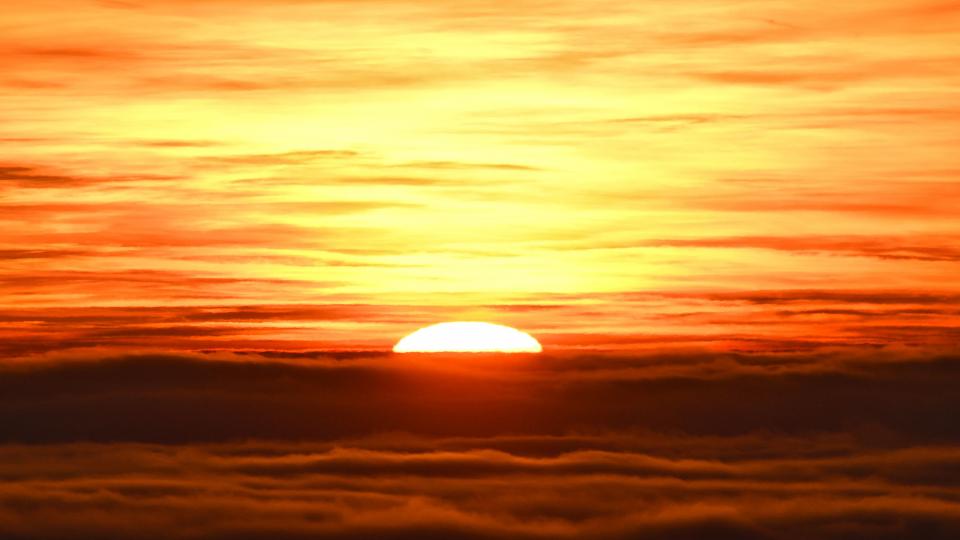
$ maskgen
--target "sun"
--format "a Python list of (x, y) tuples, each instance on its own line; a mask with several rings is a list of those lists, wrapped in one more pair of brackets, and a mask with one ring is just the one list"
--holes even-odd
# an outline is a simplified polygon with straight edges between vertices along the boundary
[(394, 346), (393, 351), (397, 353), (438, 352), (491, 352), (514, 353), (542, 353), (542, 346), (537, 340), (528, 334), (507, 326), (483, 322), (444, 322), (422, 328), (406, 336)]

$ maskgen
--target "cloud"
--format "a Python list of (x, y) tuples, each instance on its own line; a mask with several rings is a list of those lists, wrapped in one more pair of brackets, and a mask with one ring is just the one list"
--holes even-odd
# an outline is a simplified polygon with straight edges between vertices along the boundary
[[(832, 63), (826, 62), (815, 64), (813, 68), (787, 70), (771, 66), (764, 69), (716, 71), (707, 71), (689, 74), (694, 77), (715, 83), (777, 86), (800, 86), (814, 89), (833, 90), (848, 84), (861, 83), (882, 79), (936, 78), (944, 74), (951, 62), (951, 58), (912, 58), (908, 60), (890, 60), (870, 62), (849, 60)], [(797, 63), (802, 66), (805, 62), (801, 61)]]
[(40, 259), (48, 259), (65, 258), (85, 255), (89, 253), (81, 250), (33, 249), (2, 249), (0, 252), (0, 260)]
[[(952, 389), (960, 362), (956, 357), (870, 351), (807, 354), (550, 354), (518, 357), (453, 355), (437, 357), (278, 351), (244, 353), (110, 355), (93, 351), (34, 356), (0, 364), (0, 537), (16, 539), (93, 538), (375, 538), (591, 539), (664, 538), (851, 539), (950, 538), (960, 531), (960, 506), (956, 501), (960, 433), (952, 416), (960, 403)], [(209, 321), (358, 315), (370, 306), (211, 308)], [(109, 326), (111, 317), (153, 319), (147, 308), (100, 308), (100, 325)], [(198, 314), (194, 308), (171, 308), (163, 317), (173, 322)], [(162, 338), (174, 339), (181, 328), (172, 325)]]
[(66, 175), (44, 173), (33, 167), (18, 165), (7, 165), (0, 168), (0, 186), (10, 183), (25, 187), (42, 187), (47, 186), (58, 187), (62, 187), (66, 185), (79, 185), (85, 183), (83, 179)]
[(478, 163), (451, 161), (423, 161), (421, 162), (413, 162), (396, 165), (394, 167), (399, 167), (419, 169), (450, 170), (464, 170), (487, 169), (511, 171), (537, 171), (542, 169), (526, 165), (507, 163)]
[(156, 140), (133, 140), (130, 144), (159, 148), (202, 148), (219, 146), (221, 144), (215, 141), (201, 140), (189, 140), (167, 139), (158, 139)]
[(0, 164), (0, 189), (6, 189), (11, 190), (15, 188), (40, 189), (46, 188), (57, 189), (73, 189), (94, 186), (102, 184), (109, 185), (163, 181), (168, 183), (175, 178), (167, 176), (146, 174), (99, 176), (70, 174), (31, 164), (8, 164)]
[(812, 188), (797, 183), (797, 189), (790, 189), (790, 181), (770, 182), (767, 188), (780, 183), (780, 191), (758, 189), (756, 184), (726, 193), (720, 192), (704, 195), (691, 195), (687, 201), (691, 206), (729, 212), (815, 212), (827, 214), (849, 214), (895, 218), (899, 216), (931, 216), (955, 212), (953, 197), (957, 192), (957, 185), (935, 180), (904, 183), (889, 182), (876, 186), (874, 191), (853, 197), (848, 184), (838, 183), (833, 187)]
[[(213, 273), (141, 271), (89, 271), (57, 272), (33, 270), (32, 274), (0, 276), (0, 287), (11, 297), (19, 297), (32, 303), (4, 311), (6, 351), (59, 350), (91, 346), (90, 336), (105, 330), (127, 333), (119, 349), (182, 350), (216, 349), (242, 351), (286, 348), (293, 355), (320, 348), (341, 350), (388, 349), (398, 337), (431, 322), (481, 316), (530, 330), (550, 351), (615, 351), (641, 354), (695, 348), (703, 350), (758, 353), (829, 352), (838, 349), (888, 351), (909, 348), (928, 354), (952, 350), (958, 296), (944, 291), (869, 289), (668, 290), (584, 295), (536, 295), (515, 298), (516, 303), (487, 305), (466, 311), (461, 307), (439, 304), (384, 304), (359, 294), (334, 292), (343, 282), (255, 274), (248, 277)], [(344, 272), (365, 271), (378, 273), (398, 268), (393, 261), (378, 263), (379, 252), (313, 254), (288, 262), (289, 255), (276, 254), (278, 264), (294, 264)], [(49, 307), (35, 303), (38, 296), (85, 294), (93, 287), (109, 287), (118, 298), (140, 298), (144, 305), (120, 307)], [(125, 251), (92, 249), (86, 252), (41, 254), (54, 260), (122, 260), (130, 255)], [(194, 256), (187, 261), (246, 262), (249, 257), (225, 253)], [(152, 333), (172, 325), (185, 328), (176, 343)], [(229, 327), (234, 331), (212, 343), (204, 329)], [(28, 264), (37, 253), (15, 253), (9, 264)], [(283, 293), (290, 301), (265, 304), (262, 299)], [(322, 294), (304, 295), (303, 288), (324, 287)], [(158, 305), (164, 299), (175, 299), (180, 306)], [(273, 263), (270, 253), (264, 253), (258, 261)], [(100, 339), (96, 344), (107, 347), (109, 340)], [(585, 328), (582, 321), (597, 321)]]
[(329, 160), (339, 160), (356, 158), (362, 155), (358, 152), (349, 150), (299, 150), (295, 151), (265, 154), (245, 154), (209, 156), (203, 159), (221, 165), (247, 165), (252, 166), (275, 165), (294, 165)]
[[(62, 444), (39, 447), (12, 445), (1, 447), (0, 530), (7, 538), (113, 538), (133, 534), (145, 538), (487, 538), (779, 538), (948, 538), (958, 530), (960, 511), (941, 475), (931, 474), (956, 465), (960, 457), (953, 448), (935, 447), (866, 453), (854, 450), (827, 457), (698, 460), (627, 452), (577, 451), (534, 457), (484, 449), (498, 438), (472, 439), (470, 448), (455, 451), (429, 450), (382, 451), (365, 448), (362, 442), (343, 441), (334, 446), (305, 443), (254, 442), (213, 445)], [(698, 446), (695, 440), (647, 433), (647, 438), (671, 443), (668, 453)], [(744, 445), (777, 447), (778, 438), (770, 436)], [(441, 449), (449, 443), (445, 438), (424, 441)], [(873, 475), (880, 469), (895, 477)]]
[[(886, 305), (897, 304), (918, 304), (922, 305), (951, 304), (960, 299), (960, 295), (947, 292), (930, 292), (919, 290), (835, 290), (813, 289), (759, 290), (704, 293), (703, 296), (712, 300), (723, 301), (745, 302), (757, 304), (769, 304), (811, 302), (830, 302)], [(668, 296), (681, 296), (673, 295), (668, 293)]]
[[(7, 427), (0, 436), (6, 441), (131, 440), (169, 443), (259, 438), (324, 439), (362, 436), (397, 430), (428, 435), (486, 436), (513, 433), (549, 435), (584, 430), (618, 431), (644, 429), (728, 436), (770, 430), (785, 434), (854, 433), (867, 428), (888, 432), (891, 438), (938, 444), (960, 436), (950, 414), (959, 404), (949, 388), (959, 364), (952, 358), (926, 358), (905, 353), (861, 351), (844, 353), (743, 355), (710, 353), (626, 355), (552, 354), (504, 363), (496, 358), (434, 360), (386, 355), (334, 357), (327, 354), (274, 355), (217, 353), (206, 356), (143, 355), (97, 360), (97, 350), (77, 353), (88, 360), (47, 361), (23, 359), (7, 367), (0, 388), (0, 422)], [(175, 344), (178, 336), (207, 332), (211, 345), (219, 333), (230, 333), (229, 326), (191, 327), (171, 326), (127, 330), (93, 329), (83, 340), (95, 345), (97, 333), (107, 332), (114, 347), (129, 338), (153, 331)]]
[(90, 47), (30, 47), (13, 50), (11, 54), (32, 57), (47, 58), (45, 57), (62, 58), (70, 60), (97, 59), (120, 60), (132, 58), (137, 56), (129, 51), (110, 49), (105, 49)]
[(655, 247), (690, 247), (736, 249), (762, 249), (800, 253), (825, 254), (844, 256), (869, 257), (891, 260), (912, 260), (938, 262), (950, 262), (960, 260), (960, 250), (952, 247), (956, 242), (953, 238), (931, 238), (924, 244), (924, 238), (917, 236), (908, 238), (898, 237), (851, 236), (740, 236), (736, 237), (706, 237), (683, 239), (659, 239), (642, 241), (639, 245)]

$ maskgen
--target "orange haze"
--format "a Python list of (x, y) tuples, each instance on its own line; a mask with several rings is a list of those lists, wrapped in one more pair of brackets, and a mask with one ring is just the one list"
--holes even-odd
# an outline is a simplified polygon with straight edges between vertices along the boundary
[(32, 0), (3, 6), (0, 57), (0, 353), (16, 356), (56, 349), (388, 349), (396, 339), (423, 325), (444, 320), (485, 320), (514, 326), (535, 335), (549, 349), (637, 349), (668, 346), (770, 351), (856, 346), (941, 349), (956, 341), (960, 287), (960, 69), (960, 6), (943, 0), (585, 2), (383, 0), (343, 1)]

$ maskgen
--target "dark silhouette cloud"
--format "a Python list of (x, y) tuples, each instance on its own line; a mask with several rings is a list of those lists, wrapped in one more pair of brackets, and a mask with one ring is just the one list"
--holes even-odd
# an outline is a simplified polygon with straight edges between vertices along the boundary
[[(952, 387), (960, 365), (951, 357), (920, 359), (889, 353), (805, 354), (573, 355), (546, 355), (516, 359), (425, 359), (391, 355), (337, 357), (322, 353), (297, 355), (227, 354), (192, 356), (154, 355), (56, 361), (24, 360), (6, 367), (0, 385), (0, 436), (5, 442), (132, 441), (167, 443), (269, 438), (318, 440), (369, 435), (386, 431), (404, 431), (435, 436), (478, 436), (636, 430), (678, 431), (708, 436), (735, 436), (764, 431), (793, 434), (882, 432), (892, 440), (942, 444), (960, 439), (952, 414), (960, 404)], [(173, 326), (153, 331), (169, 339), (195, 335), (192, 327)], [(128, 331), (100, 330), (106, 341), (116, 342), (151, 330)], [(230, 330), (226, 327), (212, 327), (209, 338)]]

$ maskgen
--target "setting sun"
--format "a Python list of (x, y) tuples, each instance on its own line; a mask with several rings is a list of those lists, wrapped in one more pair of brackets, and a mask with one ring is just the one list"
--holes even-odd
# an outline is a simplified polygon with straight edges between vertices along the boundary
[(493, 352), (516, 353), (538, 353), (542, 351), (540, 343), (528, 334), (507, 326), (481, 322), (448, 322), (428, 326), (414, 332), (400, 340), (392, 349), (397, 353), (420, 352)]

